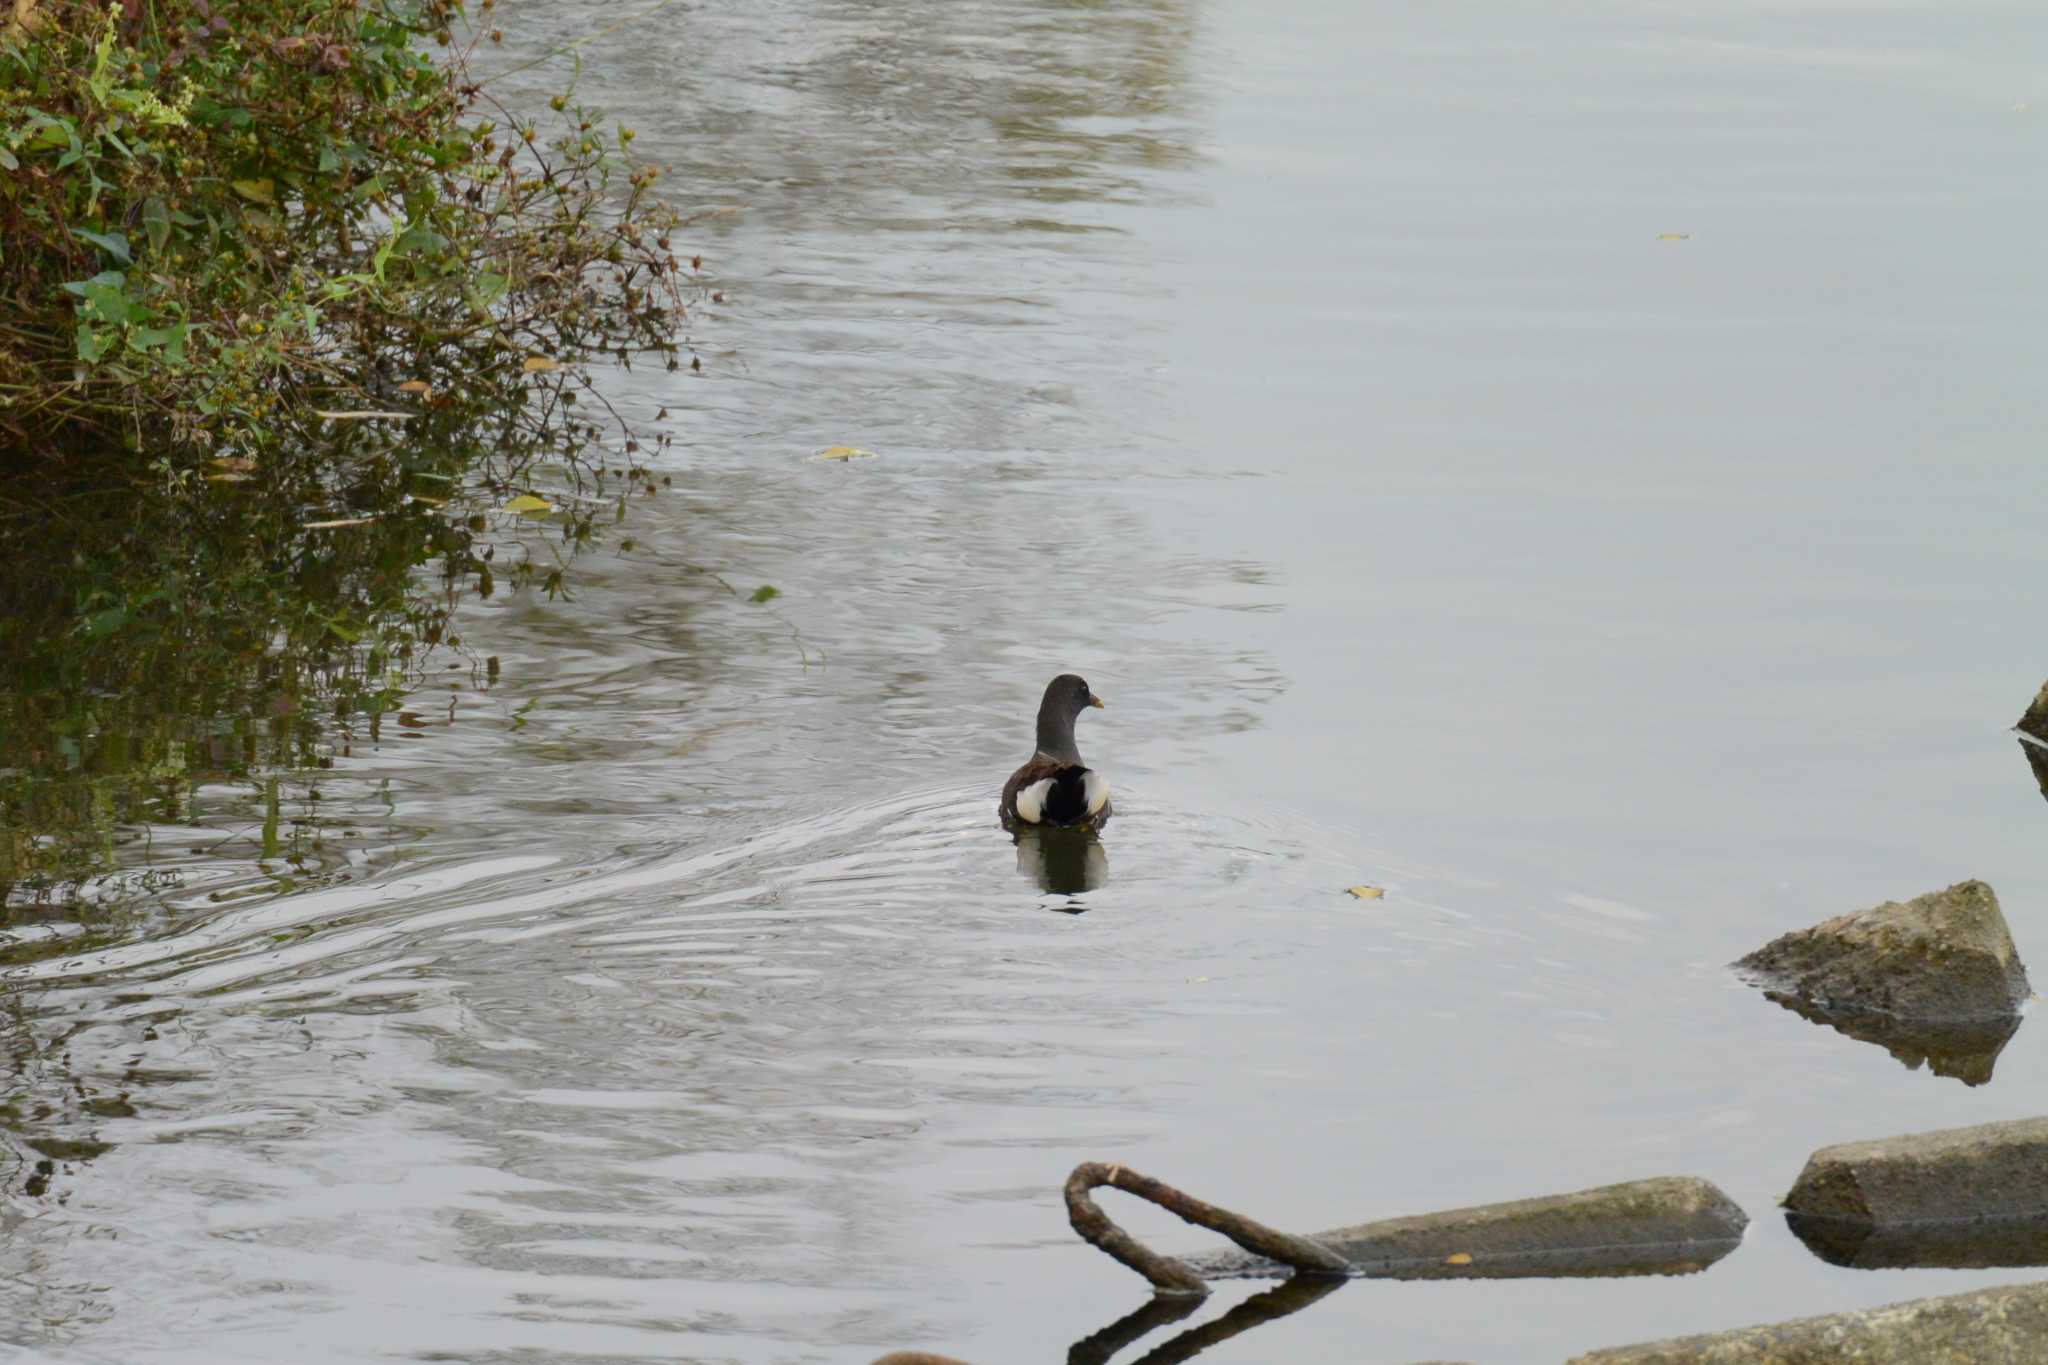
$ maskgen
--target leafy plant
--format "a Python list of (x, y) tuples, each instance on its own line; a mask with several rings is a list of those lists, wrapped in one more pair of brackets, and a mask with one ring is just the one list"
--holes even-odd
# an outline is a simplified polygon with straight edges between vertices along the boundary
[(640, 439), (605, 401), (595, 377), (612, 364), (679, 364), (683, 267), (669, 245), (677, 220), (620, 130), (565, 92), (536, 120), (501, 106), (472, 70), (495, 0), (47, 0), (0, 0), (0, 549), (11, 569), (0, 577), (0, 899), (45, 901), (113, 862), (112, 831), (139, 813), (175, 818), (181, 789), (328, 761), (332, 736), (375, 723), (414, 682), (425, 650), (454, 641), (456, 597), (526, 583), (560, 594), (564, 559), (536, 563), (529, 552), (550, 537), (571, 552), (656, 484), (639, 460)]
[(654, 192), (657, 171), (630, 161), (631, 130), (604, 130), (601, 114), (557, 97), (547, 129), (500, 106), (469, 69), (477, 45), (498, 39), (452, 0), (20, 0), (0, 34), (0, 286), (10, 316), (0, 328), (0, 436), (32, 458), (141, 458), (173, 488), (216, 454), (268, 462), (299, 458), (331, 437), (336, 412), (399, 412), (412, 416), (411, 440), (492, 452), (509, 478), (539, 457), (575, 458), (603, 433), (576, 405), (604, 410), (589, 382), (593, 359), (677, 361), (680, 263), (669, 247), (675, 216)]

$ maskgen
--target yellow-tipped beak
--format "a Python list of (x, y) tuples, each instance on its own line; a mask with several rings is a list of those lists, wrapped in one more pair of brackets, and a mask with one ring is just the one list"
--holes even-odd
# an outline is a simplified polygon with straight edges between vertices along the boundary
[(1098, 709), (1104, 708), (1105, 704), (1103, 700), (1098, 696), (1091, 694), (1089, 701), (1090, 706)]

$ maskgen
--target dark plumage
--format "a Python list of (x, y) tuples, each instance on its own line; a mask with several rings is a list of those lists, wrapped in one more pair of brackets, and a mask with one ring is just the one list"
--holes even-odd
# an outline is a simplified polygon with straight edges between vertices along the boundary
[(1084, 764), (1074, 738), (1074, 722), (1085, 709), (1104, 706), (1083, 679), (1070, 673), (1055, 677), (1046, 689), (1037, 717), (1036, 752), (1005, 782), (999, 813), (1004, 825), (1065, 826), (1099, 825), (1112, 815), (1107, 783)]

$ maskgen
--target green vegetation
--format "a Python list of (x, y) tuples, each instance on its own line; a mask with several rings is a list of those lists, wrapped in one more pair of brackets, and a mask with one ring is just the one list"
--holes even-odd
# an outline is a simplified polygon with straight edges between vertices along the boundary
[[(669, 246), (676, 218), (628, 152), (632, 135), (562, 95), (538, 125), (501, 107), (472, 69), (493, 0), (472, 11), (446, 0), (0, 0), (0, 549), (10, 568), (0, 579), (0, 906), (44, 900), (112, 863), (111, 830), (143, 814), (177, 819), (180, 787), (320, 762), (331, 738), (393, 707), (429, 645), (452, 642), (458, 596), (527, 582), (558, 592), (564, 558), (652, 484), (636, 439), (593, 382), (611, 365), (678, 364), (682, 268)], [(537, 530), (564, 547), (549, 561), (528, 553)]]

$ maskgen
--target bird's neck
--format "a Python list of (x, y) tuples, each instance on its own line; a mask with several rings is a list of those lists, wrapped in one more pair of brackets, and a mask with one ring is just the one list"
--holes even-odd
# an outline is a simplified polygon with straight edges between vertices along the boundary
[(1037, 719), (1036, 738), (1036, 751), (1049, 758), (1068, 764), (1078, 765), (1082, 762), (1074, 736), (1074, 720), (1061, 709), (1048, 705), (1042, 707)]

